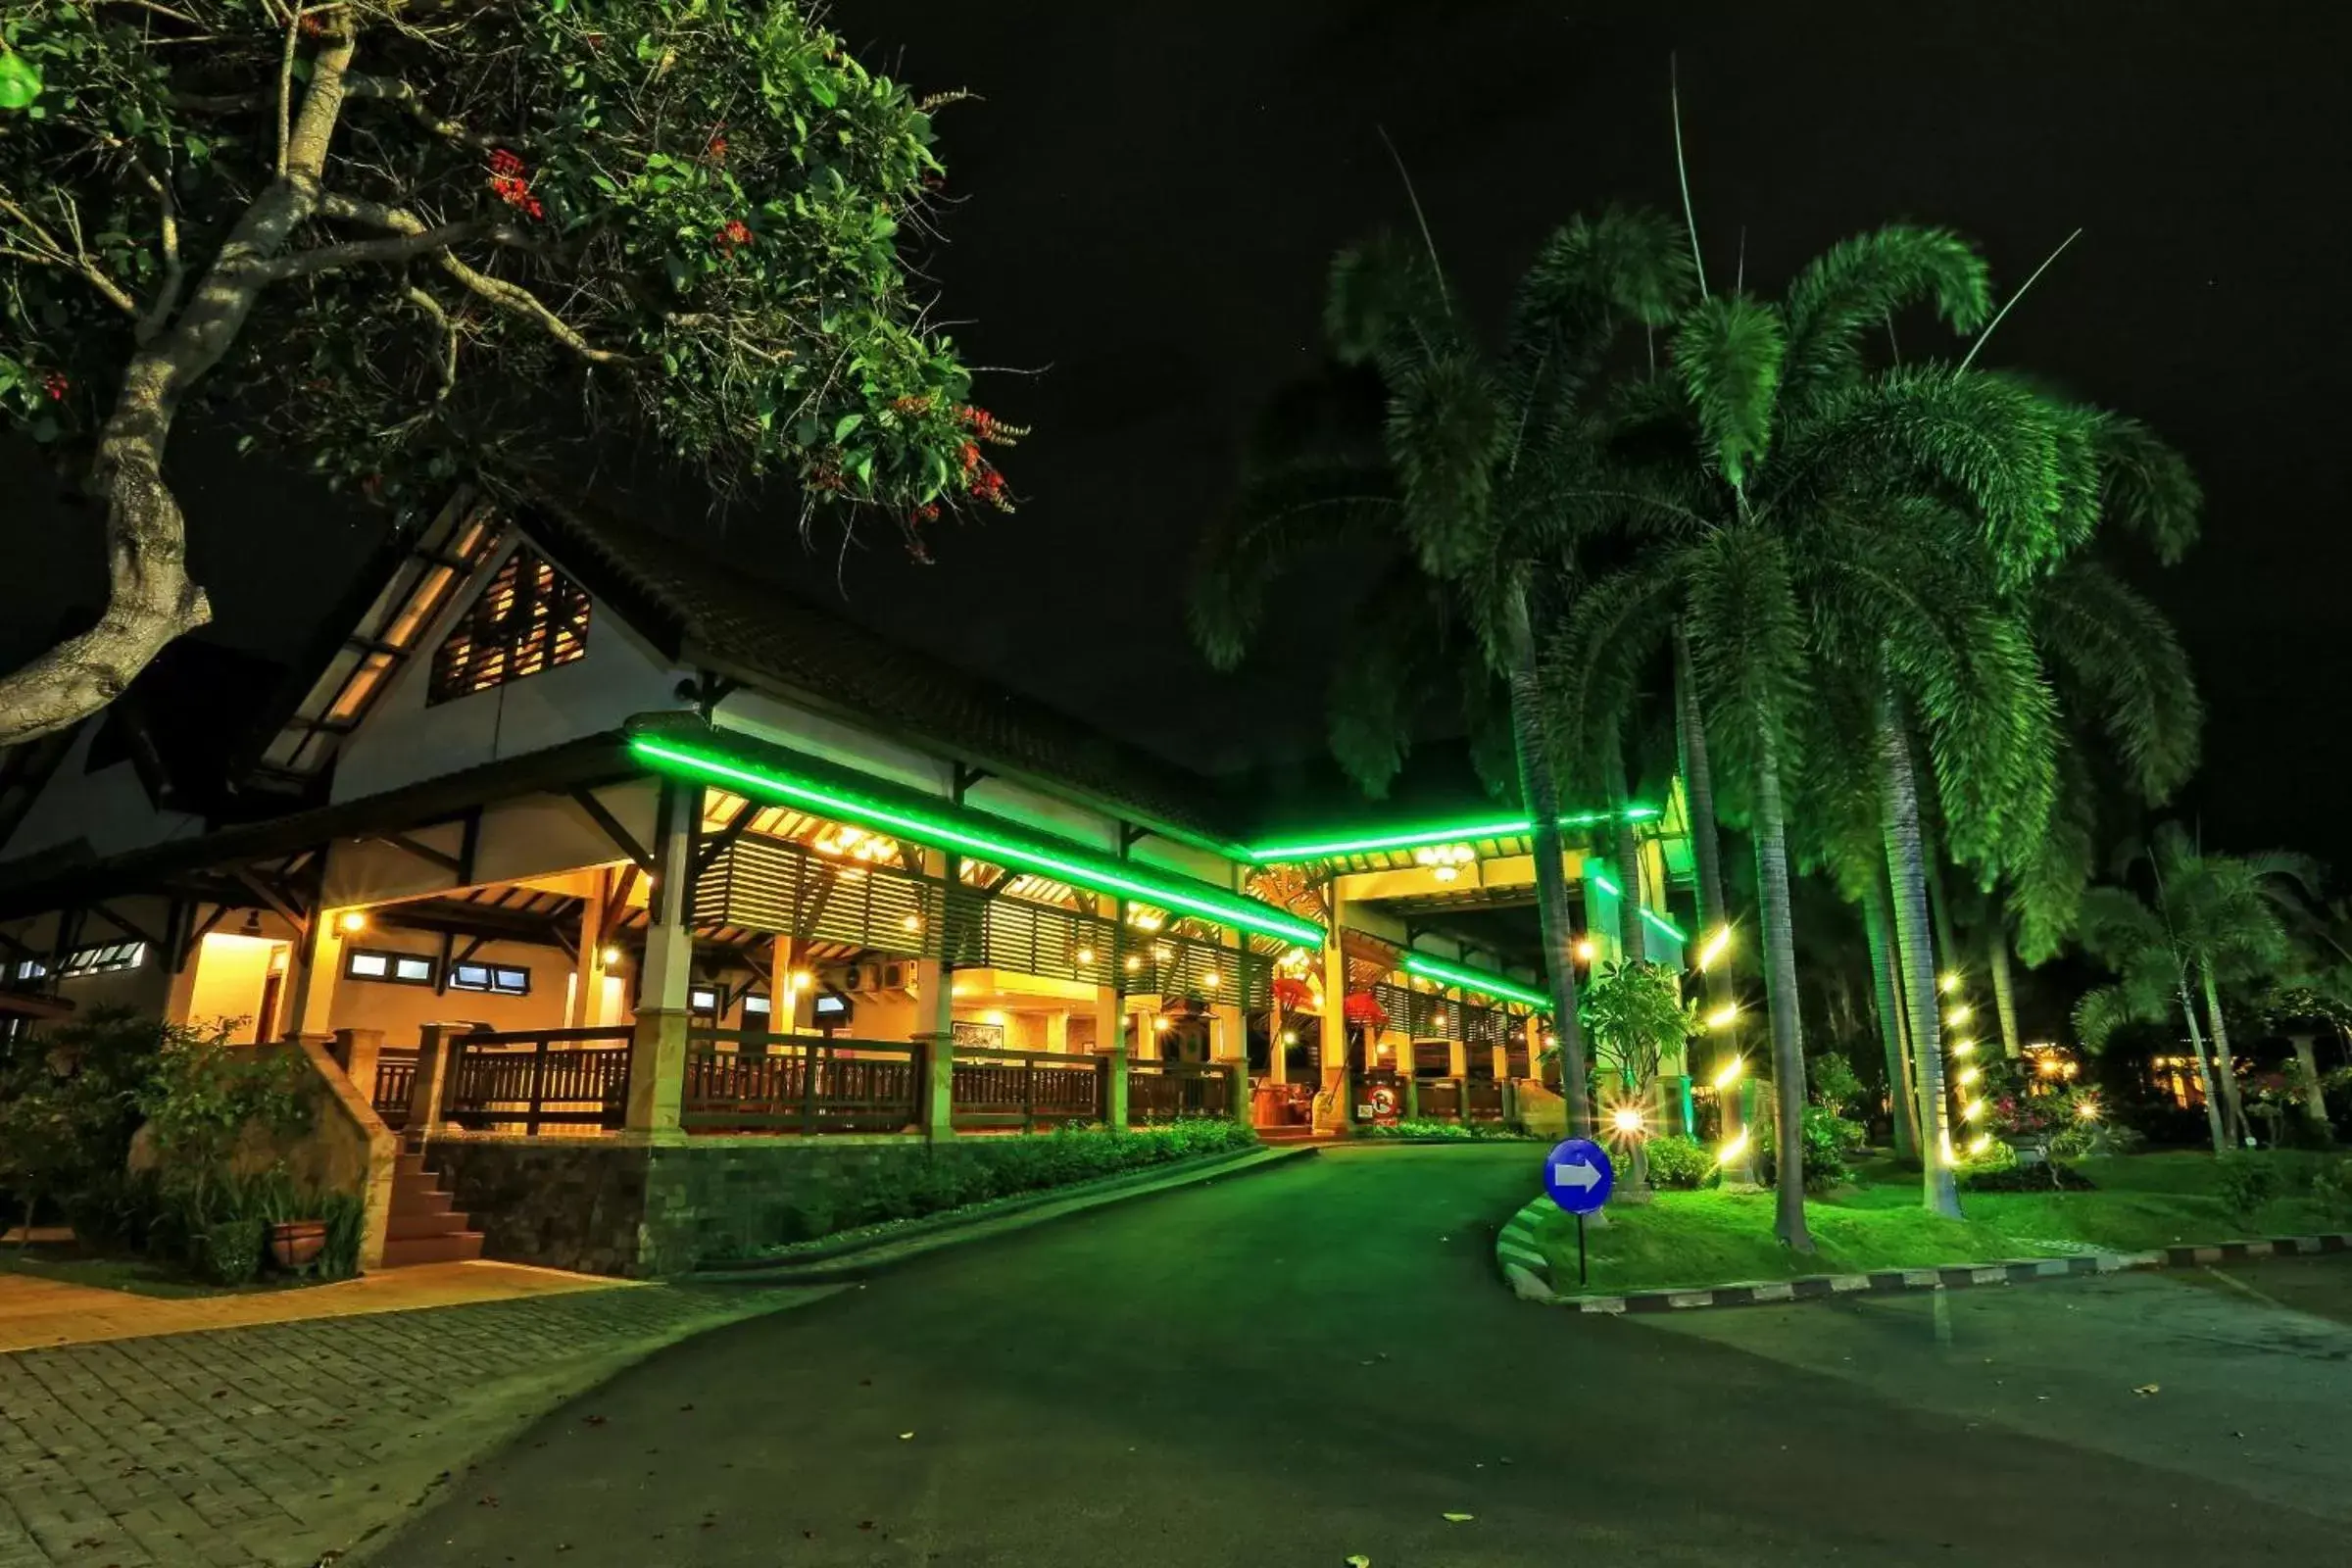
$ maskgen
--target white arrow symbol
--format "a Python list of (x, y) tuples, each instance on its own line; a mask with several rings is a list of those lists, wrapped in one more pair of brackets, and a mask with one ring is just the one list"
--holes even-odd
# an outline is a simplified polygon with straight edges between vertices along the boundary
[(1555, 1162), (1552, 1167), (1554, 1184), (1588, 1191), (1600, 1183), (1601, 1175), (1597, 1168), (1587, 1162), (1580, 1160), (1573, 1163), (1563, 1161)]

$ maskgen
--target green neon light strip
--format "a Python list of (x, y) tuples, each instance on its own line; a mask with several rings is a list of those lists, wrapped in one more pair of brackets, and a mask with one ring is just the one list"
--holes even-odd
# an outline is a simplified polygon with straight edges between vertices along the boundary
[(1678, 942), (1685, 942), (1689, 940), (1687, 934), (1670, 920), (1645, 907), (1639, 911), (1642, 918), (1665, 935)]
[(1013, 865), (1094, 890), (1129, 896), (1156, 906), (1177, 909), (1303, 945), (1319, 945), (1325, 936), (1320, 926), (1252, 901), (1220, 896), (1205, 888), (1198, 892), (1129, 874), (1010, 838), (985, 835), (945, 819), (895, 808), (780, 773), (747, 767), (642, 737), (632, 737), (628, 746), (641, 758), (773, 798), (780, 798), (863, 826), (888, 828), (930, 846), (969, 851), (994, 863)]
[(1543, 993), (1489, 972), (1457, 965), (1416, 955), (1407, 955), (1402, 963), (1407, 973), (1441, 981), (1488, 996), (1520, 1003), (1542, 1011), (1550, 1012), (1553, 1007), (1552, 1001)]
[(1592, 881), (1604, 892), (1611, 896), (1621, 896), (1621, 889), (1604, 874), (1596, 871), (1592, 873)]
[[(1470, 840), (1523, 836), (1534, 831), (1534, 818), (1523, 816), (1510, 819), (1475, 819), (1341, 838), (1250, 848), (1246, 853), (1258, 863), (1278, 863)], [(1557, 820), (1562, 827), (1587, 826), (1609, 819), (1610, 813), (1601, 810), (1561, 815)], [(1625, 811), (1627, 821), (1650, 820), (1663, 814), (1657, 808), (1632, 807)]]

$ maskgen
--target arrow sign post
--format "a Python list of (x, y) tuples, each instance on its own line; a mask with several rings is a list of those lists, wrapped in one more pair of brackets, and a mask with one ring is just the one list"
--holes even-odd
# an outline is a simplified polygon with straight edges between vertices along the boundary
[(1614, 1169), (1606, 1150), (1589, 1139), (1570, 1138), (1555, 1146), (1545, 1157), (1544, 1179), (1545, 1190), (1558, 1207), (1577, 1218), (1580, 1287), (1588, 1282), (1585, 1216), (1601, 1209), (1614, 1190)]

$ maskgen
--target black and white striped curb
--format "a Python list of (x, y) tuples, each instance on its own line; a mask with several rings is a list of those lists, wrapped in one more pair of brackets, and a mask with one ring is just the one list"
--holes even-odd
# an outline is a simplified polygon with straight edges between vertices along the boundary
[(1632, 1314), (1813, 1299), (1858, 1295), (1955, 1289), (2145, 1269), (2176, 1268), (2278, 1255), (2332, 1253), (2352, 1250), (2352, 1235), (2342, 1233), (2171, 1248), (2135, 1253), (2094, 1253), (1805, 1277), (1789, 1280), (1606, 1295), (1562, 1294), (1553, 1288), (1549, 1261), (1537, 1238), (1537, 1225), (1553, 1208), (1547, 1197), (1526, 1203), (1498, 1232), (1494, 1254), (1503, 1277), (1519, 1298), (1588, 1313)]

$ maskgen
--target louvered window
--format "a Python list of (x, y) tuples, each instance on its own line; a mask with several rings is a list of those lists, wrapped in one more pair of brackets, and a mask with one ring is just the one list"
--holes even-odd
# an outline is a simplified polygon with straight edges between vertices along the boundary
[(478, 693), (583, 657), (591, 604), (586, 593), (534, 551), (517, 548), (435, 654), (427, 703), (437, 703)]

